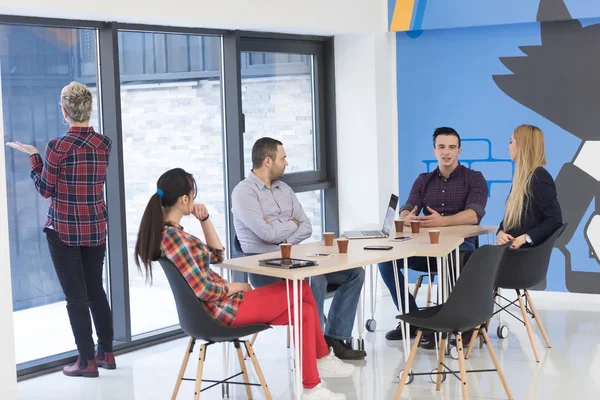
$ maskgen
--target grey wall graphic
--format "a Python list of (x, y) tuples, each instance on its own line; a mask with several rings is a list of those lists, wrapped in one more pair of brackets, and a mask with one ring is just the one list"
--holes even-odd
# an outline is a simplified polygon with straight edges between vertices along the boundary
[[(540, 0), (537, 21), (555, 20), (561, 22), (541, 22), (541, 45), (519, 47), (526, 56), (516, 57), (502, 57), (501, 62), (514, 74), (493, 76), (494, 81), (503, 92), (516, 101), (581, 139), (581, 145), (571, 161), (563, 165), (556, 179), (559, 201), (561, 205), (564, 219), (568, 226), (556, 245), (565, 257), (566, 285), (569, 291), (583, 293), (600, 293), (600, 267), (597, 273), (574, 270), (568, 245), (580, 224), (585, 223), (584, 234), (589, 247), (589, 256), (600, 263), (600, 163), (597, 159), (600, 155), (600, 23), (584, 27), (580, 21), (573, 20), (563, 0)], [(595, 202), (595, 211), (588, 221), (582, 220), (592, 202)]]

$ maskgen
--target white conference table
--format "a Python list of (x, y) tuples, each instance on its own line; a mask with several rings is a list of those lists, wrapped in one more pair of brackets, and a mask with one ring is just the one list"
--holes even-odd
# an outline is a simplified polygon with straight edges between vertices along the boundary
[[(496, 226), (464, 225), (458, 226), (434, 228), (432, 229), (441, 230), (440, 237), (451, 236), (455, 236), (465, 238), (474, 237), (486, 235), (488, 244), (493, 244), (495, 241), (493, 236), (499, 227)], [(422, 228), (418, 234), (413, 234), (410, 227), (405, 226), (403, 232), (398, 233), (396, 232), (390, 233), (390, 237), (403, 236), (407, 236), (417, 238), (421, 238), (421, 240), (428, 240), (428, 228)], [(371, 288), (371, 319), (374, 319), (375, 307), (375, 301), (377, 276), (378, 269), (370, 268)], [(369, 225), (355, 230), (368, 230), (379, 229), (373, 225)], [(459, 252), (457, 248), (455, 260), (459, 260)], [(457, 265), (457, 273), (456, 277), (458, 277), (460, 272)], [(362, 337), (361, 327), (359, 327), (359, 333)], [(431, 279), (428, 283), (431, 284)]]
[[(457, 227), (440, 228), (441, 232), (439, 244), (432, 245), (429, 241), (429, 236), (426, 229), (422, 229), (420, 234), (405, 232), (401, 235), (411, 236), (411, 240), (399, 242), (394, 241), (389, 238), (379, 239), (349, 240), (348, 253), (342, 255), (338, 252), (336, 243), (332, 246), (325, 246), (322, 241), (292, 246), (291, 257), (296, 258), (308, 259), (308, 254), (319, 253), (333, 253), (332, 257), (315, 259), (319, 264), (318, 266), (289, 269), (278, 268), (259, 265), (259, 260), (280, 257), (280, 252), (275, 252), (227, 260), (217, 266), (234, 271), (252, 273), (285, 279), (288, 283), (288, 310), (293, 306), (294, 316), (289, 315), (289, 321), (293, 319), (294, 339), (294, 384), (295, 398), (300, 399), (302, 391), (301, 366), (302, 342), (300, 332), (300, 316), (302, 312), (301, 285), (302, 280), (315, 276), (376, 264), (388, 261), (404, 260), (405, 290), (406, 313), (408, 310), (408, 276), (407, 272), (408, 258), (418, 256), (437, 257), (439, 265), (448, 265), (442, 262), (453, 251), (457, 252), (465, 237), (475, 236), (489, 233), (496, 230), (490, 227), (472, 226), (455, 226)], [(390, 250), (382, 251), (363, 250), (366, 245), (389, 245), (394, 247)], [(410, 346), (410, 340), (404, 340), (404, 357), (408, 357)], [(399, 299), (400, 289), (398, 279), (396, 279), (396, 288)], [(290, 300), (289, 286), (290, 282), (292, 286), (292, 295)], [(410, 329), (407, 324), (404, 329)], [(440, 281), (444, 281), (442, 275)]]
[[(405, 226), (402, 232), (390, 232), (390, 238), (401, 236), (407, 236), (413, 238), (406, 243), (418, 243), (419, 247), (414, 247), (416, 257), (436, 257), (436, 265), (441, 266), (438, 270), (439, 278), (437, 288), (441, 304), (445, 301), (455, 282), (451, 282), (448, 274), (449, 268), (453, 268), (455, 272), (454, 277), (458, 279), (460, 272), (460, 265), (449, 265), (448, 255), (449, 251), (443, 254), (437, 253), (430, 246), (428, 229), (440, 230), (440, 239), (451, 237), (464, 239), (486, 235), (488, 244), (494, 243), (493, 236), (497, 230), (497, 226), (463, 225), (459, 226), (432, 228), (421, 228), (419, 233), (413, 234), (410, 227)], [(379, 270), (376, 265), (365, 265), (370, 267), (371, 321), (374, 321), (374, 316), (376, 309), (376, 298), (378, 275)], [(408, 264), (405, 258), (403, 263), (404, 285), (404, 310), (398, 310), (403, 314), (409, 312), (408, 269)], [(358, 318), (359, 345), (364, 334), (364, 297), (362, 292), (361, 297)], [(392, 260), (393, 264), (396, 286), (396, 295), (402, 305), (398, 282), (397, 267), (396, 260)], [(410, 340), (403, 340), (404, 356), (406, 360), (410, 351)], [(377, 225), (367, 225), (355, 230), (378, 230)], [(409, 324), (401, 324), (403, 337), (407, 337)], [(458, 246), (453, 249), (456, 254), (453, 260), (460, 260)], [(431, 271), (428, 267), (428, 284), (431, 285)], [(436, 344), (436, 360), (439, 351)], [(375, 239), (369, 239), (369, 244)], [(386, 241), (390, 239), (377, 239)], [(371, 244), (380, 244), (374, 242)]]
[[(497, 226), (463, 225), (459, 226), (432, 228), (422, 228), (418, 234), (413, 234), (410, 227), (405, 226), (403, 232), (398, 233), (394, 231), (390, 233), (390, 238), (398, 236), (407, 236), (417, 238), (428, 241), (428, 230), (431, 229), (441, 230), (440, 237), (451, 236), (455, 236), (465, 238), (487, 235), (487, 240), (488, 244), (494, 243), (493, 235), (497, 230)], [(370, 281), (371, 319), (368, 321), (374, 321), (374, 316), (376, 309), (376, 298), (378, 275), (378, 269), (370, 265)], [(371, 224), (352, 230), (379, 230), (380, 228), (373, 224)], [(359, 342), (363, 335), (364, 329), (362, 321), (363, 315), (359, 314)], [(364, 299), (361, 299), (361, 308), (364, 308)], [(458, 249), (456, 249), (457, 257), (454, 259), (458, 260)]]

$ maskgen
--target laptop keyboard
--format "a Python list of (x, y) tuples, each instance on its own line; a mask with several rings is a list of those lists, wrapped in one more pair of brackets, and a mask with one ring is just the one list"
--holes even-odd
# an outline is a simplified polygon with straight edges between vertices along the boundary
[(361, 231), (362, 234), (366, 236), (384, 237), (386, 236), (380, 231)]

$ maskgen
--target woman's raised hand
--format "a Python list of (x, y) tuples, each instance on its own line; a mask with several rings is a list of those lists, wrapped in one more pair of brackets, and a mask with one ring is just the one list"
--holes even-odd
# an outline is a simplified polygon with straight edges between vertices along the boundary
[(19, 151), (32, 155), (39, 153), (37, 149), (33, 146), (31, 145), (21, 144), (23, 143), (16, 141), (18, 142), (7, 142), (6, 145)]

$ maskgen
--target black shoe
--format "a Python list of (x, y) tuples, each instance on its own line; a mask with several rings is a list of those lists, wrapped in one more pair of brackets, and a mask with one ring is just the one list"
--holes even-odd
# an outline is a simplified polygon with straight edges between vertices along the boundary
[[(463, 345), (464, 347), (468, 347), (473, 337), (474, 332), (475, 334), (475, 328), (470, 330), (462, 333), (462, 337)], [(450, 339), (450, 343), (452, 346), (456, 346), (456, 336), (452, 335), (454, 336)], [(475, 339), (476, 339), (478, 335), (476, 335)]]
[(431, 350), (436, 348), (435, 335), (435, 333), (431, 332), (425, 332), (421, 337), (420, 344), (419, 342), (419, 347), (423, 349)]
[(367, 355), (365, 351), (361, 350), (356, 350), (352, 348), (352, 346), (344, 341), (332, 338), (325, 336), (325, 339), (328, 346), (332, 348), (336, 357), (342, 360), (360, 360), (364, 359)]
[[(392, 341), (403, 340), (402, 330), (401, 326), (403, 322), (398, 323), (398, 324), (397, 328), (390, 331), (386, 333), (385, 338), (388, 340)], [(410, 330), (410, 337), (415, 339), (416, 335), (417, 328), (411, 325)]]

